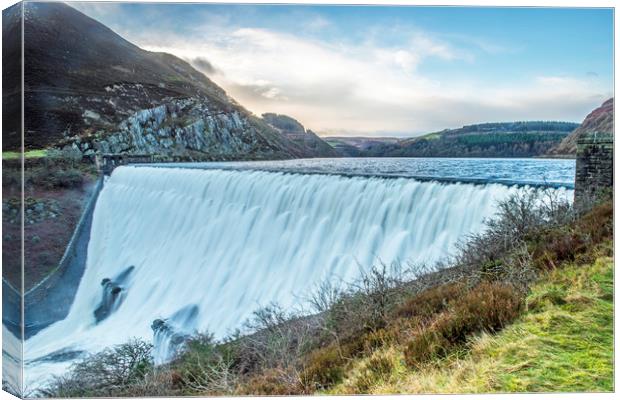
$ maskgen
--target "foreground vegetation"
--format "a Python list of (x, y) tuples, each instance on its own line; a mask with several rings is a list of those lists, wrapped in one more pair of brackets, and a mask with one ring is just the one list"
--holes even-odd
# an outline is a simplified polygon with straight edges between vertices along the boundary
[(56, 378), (42, 394), (57, 397), (192, 395), (273, 395), (327, 393), (377, 393), (527, 391), (613, 391), (612, 351), (613, 333), (612, 252), (613, 210), (611, 200), (601, 200), (587, 213), (576, 214), (568, 204), (548, 192), (532, 191), (521, 193), (500, 204), (497, 218), (488, 222), (487, 232), (464, 240), (457, 257), (438, 272), (421, 274), (422, 268), (378, 265), (348, 287), (325, 283), (310, 300), (315, 310), (311, 315), (284, 311), (274, 304), (256, 312), (245, 331), (218, 343), (208, 333), (191, 338), (168, 366), (153, 366), (149, 345), (137, 341), (96, 354), (76, 363), (68, 375)]
[[(527, 311), (511, 325), (497, 335), (485, 333), (472, 337), (466, 345), (445, 357), (438, 357), (414, 373), (406, 367), (406, 351), (396, 346), (384, 346), (367, 357), (355, 361), (342, 383), (329, 390), (329, 394), (373, 393), (377, 394), (410, 393), (478, 393), (501, 392), (546, 392), (613, 391), (613, 262), (611, 258), (601, 257), (591, 264), (575, 265), (549, 272), (534, 286), (525, 303)], [(605, 248), (602, 253), (610, 252), (612, 248)]]

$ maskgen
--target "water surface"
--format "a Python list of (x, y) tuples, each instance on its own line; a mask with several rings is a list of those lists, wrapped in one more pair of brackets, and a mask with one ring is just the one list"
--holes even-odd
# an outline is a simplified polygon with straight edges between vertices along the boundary
[(452, 182), (493, 183), (573, 188), (575, 175), (575, 159), (539, 159), (439, 158), (315, 158), (271, 161), (228, 162), (184, 163), (170, 163), (158, 164), (154, 166), (211, 169), (247, 169), (284, 172), (332, 174), (354, 176), (366, 176), (399, 177)]

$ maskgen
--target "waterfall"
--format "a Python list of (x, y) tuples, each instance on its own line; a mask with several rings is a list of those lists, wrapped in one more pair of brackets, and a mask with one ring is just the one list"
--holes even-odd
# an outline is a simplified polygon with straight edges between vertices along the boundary
[(47, 355), (84, 351), (97, 351), (135, 337), (166, 343), (155, 354), (163, 362), (169, 355), (167, 339), (207, 330), (220, 339), (240, 326), (259, 307), (276, 301), (285, 308), (295, 306), (321, 282), (328, 279), (354, 280), (362, 270), (377, 262), (433, 263), (452, 253), (458, 239), (469, 233), (482, 231), (484, 219), (493, 215), (496, 202), (519, 189), (502, 185), (445, 184), (400, 178), (360, 177), (275, 172), (141, 167), (121, 167), (116, 169), (101, 191), (94, 213), (86, 269), (68, 316), (37, 334), (25, 343), (27, 382), (40, 382), (52, 373), (63, 373), (70, 361), (49, 362)]

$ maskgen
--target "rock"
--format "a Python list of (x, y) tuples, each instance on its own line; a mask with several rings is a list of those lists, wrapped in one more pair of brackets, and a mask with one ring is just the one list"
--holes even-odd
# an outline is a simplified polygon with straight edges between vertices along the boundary
[(135, 268), (134, 266), (130, 266), (112, 279), (108, 278), (104, 278), (101, 283), (102, 289), (102, 297), (98, 306), (93, 313), (97, 324), (98, 323), (109, 317), (112, 313), (118, 309), (124, 300), (123, 285), (127, 285)]

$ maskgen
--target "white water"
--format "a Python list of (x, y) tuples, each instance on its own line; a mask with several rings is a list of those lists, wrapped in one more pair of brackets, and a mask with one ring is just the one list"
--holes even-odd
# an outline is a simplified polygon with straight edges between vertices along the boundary
[[(369, 267), (379, 259), (387, 263), (394, 261), (433, 263), (453, 251), (455, 242), (466, 234), (481, 231), (484, 217), (492, 216), (496, 201), (519, 189), (498, 185), (443, 184), (413, 180), (293, 174), (253, 171), (230, 171), (170, 168), (123, 167), (116, 169), (102, 190), (95, 209), (85, 273), (67, 318), (43, 330), (25, 343), (27, 381), (41, 383), (52, 373), (64, 373), (69, 363), (31, 362), (37, 358), (65, 348), (95, 352), (133, 337), (153, 338), (151, 323), (158, 318), (168, 318), (193, 305), (198, 307), (197, 318), (181, 319), (185, 332), (209, 330), (220, 338), (235, 329), (259, 307), (275, 301), (285, 307), (293, 307), (321, 281), (338, 277), (348, 282), (359, 276), (360, 266)], [(136, 267), (124, 284), (123, 301), (109, 317), (96, 324), (93, 313), (102, 299), (102, 279), (115, 277), (130, 266)]]
[(2, 351), (2, 381), (7, 390), (16, 395), (22, 394), (22, 369), (21, 365), (22, 355), (22, 341), (3, 325), (2, 328), (2, 342), (3, 346)]

